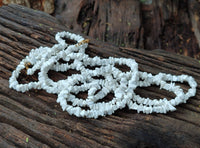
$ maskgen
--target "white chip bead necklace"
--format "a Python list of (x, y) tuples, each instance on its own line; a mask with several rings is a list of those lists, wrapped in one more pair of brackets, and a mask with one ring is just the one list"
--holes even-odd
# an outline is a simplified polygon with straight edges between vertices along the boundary
[[(74, 115), (78, 117), (95, 118), (102, 116), (113, 114), (116, 110), (124, 108), (126, 105), (130, 109), (137, 110), (138, 113), (142, 112), (147, 114), (154, 113), (165, 113), (176, 110), (175, 106), (181, 103), (185, 103), (190, 97), (195, 96), (197, 84), (193, 77), (186, 75), (175, 76), (170, 74), (160, 73), (154, 76), (150, 73), (138, 71), (138, 65), (134, 59), (108, 57), (108, 59), (102, 59), (96, 56), (92, 58), (85, 54), (85, 50), (88, 45), (88, 40), (83, 38), (82, 36), (63, 31), (56, 34), (55, 39), (59, 42), (52, 47), (40, 47), (36, 49), (32, 49), (28, 56), (26, 56), (12, 73), (12, 75), (9, 80), (9, 87), (21, 92), (27, 91), (31, 89), (41, 89), (45, 90), (49, 93), (58, 94), (57, 102), (61, 105), (63, 111), (67, 111), (70, 115)], [(152, 85), (160, 86), (160, 89), (164, 89), (174, 93), (177, 96), (173, 99), (169, 100), (165, 98), (159, 100), (157, 99), (142, 98), (133, 91), (138, 87), (148, 87)], [(72, 69), (77, 70), (81, 74), (73, 74), (66, 79), (55, 82), (48, 77), (48, 71), (51, 70), (63, 72)], [(27, 75), (33, 75), (36, 70), (41, 70), (38, 74), (38, 82), (30, 82), (27, 84), (20, 84), (17, 80), (20, 73), (25, 67), (27, 70)], [(187, 82), (191, 88), (185, 93), (180, 86), (175, 85), (175, 82)], [(120, 65), (125, 65), (129, 67), (131, 71), (123, 72), (114, 66), (117, 64)], [(114, 94), (113, 100), (106, 102), (99, 102), (110, 93)], [(80, 92), (88, 92), (88, 97), (85, 99), (75, 97)], [(72, 45), (68, 45), (63, 38), (67, 38), (71, 40), (75, 40), (77, 43)], [(60, 58), (66, 62), (64, 63), (59, 63)], [(31, 68), (27, 68), (27, 64), (32, 66)], [(88, 68), (88, 66), (95, 67), (95, 69)], [(104, 78), (96, 78), (94, 78), (100, 76)], [(71, 59), (73, 62), (69, 63)]]

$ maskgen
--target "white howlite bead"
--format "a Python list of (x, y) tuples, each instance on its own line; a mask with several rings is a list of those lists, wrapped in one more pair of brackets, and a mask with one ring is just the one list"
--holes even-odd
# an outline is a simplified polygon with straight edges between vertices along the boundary
[(152, 107), (144, 107), (143, 109), (143, 113), (149, 114), (152, 113)]
[(130, 109), (137, 110), (138, 106), (137, 104), (132, 102), (131, 100), (128, 105)]
[[(175, 76), (170, 74), (160, 73), (154, 76), (150, 73), (138, 71), (138, 65), (134, 59), (118, 58), (109, 57), (108, 59), (102, 59), (96, 56), (92, 58), (85, 54), (85, 50), (88, 46), (88, 41), (81, 36), (68, 32), (63, 31), (56, 34), (55, 39), (59, 42), (52, 47), (41, 47), (31, 50), (28, 56), (23, 59), (13, 72), (9, 80), (9, 87), (21, 92), (25, 92), (31, 89), (42, 89), (49, 93), (57, 94), (58, 97), (56, 102), (60, 104), (63, 111), (67, 111), (70, 115), (74, 115), (78, 117), (95, 118), (95, 119), (101, 116), (109, 115), (113, 114), (116, 110), (124, 108), (127, 105), (131, 109), (135, 110), (139, 113), (142, 112), (148, 114), (155, 112), (158, 113), (165, 113), (176, 110), (175, 106), (181, 103), (185, 103), (190, 97), (195, 96), (197, 84), (193, 77), (186, 75)], [(169, 100), (169, 101), (165, 98), (159, 100), (155, 99), (143, 98), (140, 96), (135, 94), (134, 90), (138, 87), (148, 87), (152, 85), (160, 86), (160, 89), (164, 89), (175, 94), (176, 98)], [(48, 77), (49, 70), (53, 70), (59, 72), (64, 72), (72, 69), (80, 72), (77, 74), (73, 74), (65, 79), (55, 82)], [(28, 68), (27, 75), (33, 75), (37, 70), (41, 70), (38, 74), (38, 82), (30, 82), (26, 84), (19, 84), (17, 81), (21, 71)], [(175, 84), (177, 82), (187, 82), (190, 87), (186, 93), (184, 93), (183, 89)], [(131, 70), (127, 72), (123, 72), (119, 69), (115, 67), (116, 64), (128, 66)], [(110, 101), (104, 103), (102, 99), (110, 93), (114, 93), (114, 98)], [(85, 100), (77, 97), (78, 92), (88, 92), (88, 96)], [(68, 38), (77, 42), (76, 44), (68, 45), (63, 38)], [(63, 59), (66, 63), (60, 63), (59, 59)], [(26, 63), (30, 63), (32, 67), (26, 67)], [(83, 107), (89, 107), (86, 111)], [(98, 78), (100, 76), (104, 77), (102, 79)], [(92, 69), (87, 67), (95, 67)]]

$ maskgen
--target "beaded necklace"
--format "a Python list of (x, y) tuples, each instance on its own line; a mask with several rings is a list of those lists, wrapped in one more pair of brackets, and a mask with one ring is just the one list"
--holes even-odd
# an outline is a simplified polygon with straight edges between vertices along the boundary
[[(138, 71), (138, 65), (134, 59), (108, 57), (108, 59), (102, 59), (96, 56), (92, 58), (85, 54), (85, 49), (87, 48), (89, 40), (85, 40), (82, 36), (67, 32), (60, 32), (56, 34), (55, 39), (59, 42), (52, 47), (40, 47), (36, 49), (32, 49), (29, 54), (29, 55), (24, 58), (12, 73), (12, 75), (9, 80), (9, 87), (21, 92), (27, 91), (31, 89), (41, 89), (45, 90), (49, 93), (58, 94), (57, 103), (60, 103), (63, 111), (67, 111), (70, 115), (74, 115), (78, 117), (97, 118), (101, 116), (109, 115), (113, 114), (116, 110), (124, 108), (126, 105), (130, 109), (137, 110), (138, 113), (142, 112), (148, 114), (155, 112), (156, 113), (165, 113), (176, 110), (175, 106), (181, 103), (185, 103), (190, 97), (195, 96), (197, 84), (192, 76), (182, 75), (177, 76), (169, 74), (161, 73), (153, 76), (151, 73), (143, 72)], [(148, 87), (152, 85), (160, 86), (160, 89), (164, 89), (174, 93), (177, 96), (173, 99), (169, 100), (165, 98), (160, 100), (156, 99), (143, 98), (135, 93), (134, 90), (138, 87)], [(80, 74), (73, 74), (66, 79), (55, 82), (48, 77), (48, 71), (51, 70), (63, 72), (71, 69), (80, 71)], [(20, 71), (25, 68), (27, 69), (27, 75), (33, 75), (36, 70), (41, 70), (38, 74), (38, 82), (30, 82), (27, 84), (18, 84), (17, 78), (19, 77)], [(180, 86), (175, 85), (175, 82), (188, 82), (190, 88), (185, 94)], [(98, 102), (102, 99), (109, 93), (113, 93), (114, 95), (113, 99), (108, 102)], [(129, 67), (131, 71), (123, 72), (114, 66), (117, 64), (120, 65), (125, 65)], [(86, 99), (76, 98), (76, 93), (88, 91), (88, 96)], [(77, 43), (72, 45), (68, 45), (63, 38), (65, 37), (76, 41)], [(59, 59), (63, 59), (66, 63), (59, 63)], [(88, 66), (97, 67), (94, 69), (89, 69)], [(103, 77), (104, 79), (98, 78), (100, 79), (93, 78), (99, 76)], [(30, 65), (34, 65), (30, 68), (28, 66)], [(68, 62), (73, 59), (72, 63)], [(89, 109), (85, 109), (86, 106)]]

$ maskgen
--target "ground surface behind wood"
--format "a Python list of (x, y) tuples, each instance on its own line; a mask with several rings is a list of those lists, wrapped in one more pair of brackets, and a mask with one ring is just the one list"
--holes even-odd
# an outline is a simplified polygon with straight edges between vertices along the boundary
[(194, 0), (177, 0), (173, 1), (159, 0), (146, 0), (142, 1), (136, 0), (112, 0), (108, 1), (100, 0), (97, 1), (93, 0), (56, 0), (55, 11), (53, 15), (63, 24), (74, 31), (81, 32), (93, 38), (114, 44), (118, 46), (134, 48), (139, 48), (149, 50), (157, 49), (157, 48), (176, 53), (200, 59), (200, 20), (199, 15), (200, 5), (200, 1)]
[[(40, 91), (32, 90), (25, 93), (20, 93), (8, 88), (8, 80), (12, 72), (23, 58), (29, 53), (32, 48), (36, 48), (40, 46), (51, 46), (56, 43), (54, 36), (59, 31), (67, 31), (67, 29), (58, 23), (56, 19), (44, 13), (36, 11), (23, 7), (14, 5), (0, 7), (0, 147), (86, 147), (200, 147), (200, 93), (199, 89), (200, 79), (200, 62), (191, 58), (178, 55), (173, 55), (160, 50), (148, 51), (126, 48), (120, 48), (101, 42), (91, 39), (89, 46), (86, 52), (91, 56), (97, 55), (105, 58), (110, 56), (117, 57), (122, 57), (133, 58), (139, 63), (139, 70), (149, 72), (156, 74), (160, 72), (175, 74), (187, 74), (193, 76), (196, 80), (198, 84), (197, 93), (195, 97), (191, 98), (188, 102), (177, 107), (177, 111), (168, 113), (166, 115), (160, 114), (153, 114), (149, 115), (143, 114), (139, 114), (126, 108), (118, 111), (115, 114), (97, 119), (92, 119), (78, 118), (62, 111), (60, 106), (56, 102), (57, 95), (48, 94), (44, 91)], [(147, 88), (139, 88), (135, 91), (142, 96), (153, 98), (169, 98), (174, 95), (160, 89), (154, 86)], [(38, 79), (35, 74), (32, 78), (22, 74), (21, 81), (25, 82)], [(61, 79), (66, 77), (64, 74), (52, 73), (51, 78)], [(183, 85), (183, 89), (187, 89), (187, 85)]]

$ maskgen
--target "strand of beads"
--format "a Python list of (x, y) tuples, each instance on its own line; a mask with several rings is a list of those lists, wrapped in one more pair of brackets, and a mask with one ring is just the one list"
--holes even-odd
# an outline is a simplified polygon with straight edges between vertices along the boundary
[[(9, 80), (10, 88), (23, 92), (33, 89), (43, 89), (50, 93), (58, 94), (57, 102), (61, 105), (63, 111), (67, 111), (70, 115), (74, 115), (78, 117), (96, 118), (114, 113), (118, 109), (122, 109), (127, 105), (130, 109), (137, 110), (138, 113), (141, 112), (148, 114), (154, 112), (159, 113), (163, 113), (176, 110), (175, 106), (181, 103), (185, 103), (190, 97), (195, 96), (197, 84), (193, 78), (193, 77), (185, 75), (176, 76), (163, 73), (153, 76), (152, 74), (138, 71), (138, 65), (133, 59), (119, 58), (115, 58), (111, 57), (107, 59), (102, 59), (98, 57), (91, 58), (84, 52), (88, 45), (88, 40), (84, 40), (84, 38), (75, 34), (67, 32), (61, 32), (56, 34), (55, 39), (59, 42), (52, 47), (40, 47), (37, 49), (31, 51), (28, 56), (24, 58), (13, 72)], [(152, 85), (156, 85), (163, 89), (173, 92), (176, 96), (174, 99), (168, 100), (166, 98), (158, 100), (156, 99), (143, 98), (135, 94), (134, 90), (138, 87), (148, 87)], [(74, 69), (80, 72), (79, 74), (73, 74), (66, 79), (55, 82), (48, 77), (48, 71), (51, 70), (64, 72), (71, 69)], [(27, 75), (33, 75), (36, 70), (40, 70), (38, 77), (38, 82), (30, 82), (27, 84), (18, 84), (17, 78), (19, 77), (20, 71), (25, 68), (27, 69)], [(191, 88), (185, 94), (179, 86), (175, 85), (175, 82), (187, 82)], [(76, 98), (76, 93), (88, 91), (88, 96), (86, 99)], [(130, 71), (124, 72), (115, 67), (116, 64), (129, 66)], [(111, 101), (105, 102), (101, 101), (108, 93), (113, 93), (114, 97)], [(64, 37), (76, 41), (77, 43), (73, 45), (66, 44)], [(66, 63), (59, 63), (59, 59), (63, 59)], [(97, 67), (93, 70), (87, 67)], [(98, 79), (94, 77), (99, 77), (103, 77)], [(27, 67), (32, 64), (31, 68)], [(74, 62), (70, 63), (71, 59)]]
[(32, 89), (41, 89), (41, 83), (40, 81), (36, 82), (31, 82), (27, 84), (19, 84), (17, 80), (22, 69), (24, 69), (26, 64), (28, 63), (31, 65), (33, 65), (33, 67), (28, 69), (27, 71), (27, 75), (31, 75), (34, 74), (35, 71), (40, 69), (43, 64), (46, 64), (46, 61), (51, 57), (56, 57), (56, 56), (60, 51), (65, 50), (65, 49), (67, 46), (69, 50), (67, 50), (68, 53), (78, 51), (78, 48), (70, 48), (70, 46), (68, 47), (68, 46), (62, 38), (63, 37), (69, 38), (70, 39), (79, 42), (85, 39), (78, 35), (77, 35), (67, 32), (60, 32), (62, 33), (57, 33), (55, 37), (59, 44), (56, 44), (52, 47), (51, 48), (47, 47), (40, 47), (37, 49), (32, 49), (28, 56), (25, 57), (25, 59), (23, 59), (13, 72), (12, 75), (9, 80), (10, 88), (12, 88), (18, 91), (24, 92), (29, 90)]
[[(149, 74), (145, 72), (139, 72), (139, 77), (144, 80), (142, 81), (138, 81), (138, 86), (141, 87), (148, 87), (151, 85), (155, 85), (159, 86), (160, 84), (160, 89), (164, 89), (174, 93), (176, 96), (175, 98), (168, 101), (166, 98), (158, 100), (156, 99), (150, 100), (152, 99), (147, 98), (143, 98), (138, 95), (137, 96), (134, 92), (133, 95), (132, 100), (129, 101), (128, 105), (130, 109), (134, 109), (138, 111), (139, 112), (147, 113), (148, 114), (153, 112), (160, 113), (165, 113), (169, 111), (173, 111), (176, 110), (175, 106), (180, 104), (181, 103), (186, 103), (186, 102), (189, 98), (190, 97), (194, 96), (196, 92), (197, 83), (195, 81), (193, 77), (185, 75), (176, 76), (170, 75), (172, 74), (159, 73), (158, 75), (152, 76), (152, 74)], [(176, 86), (174, 82), (182, 82), (180, 83), (186, 82), (189, 84), (190, 88), (185, 94), (180, 87), (181, 86)], [(167, 81), (171, 81), (168, 84)]]

